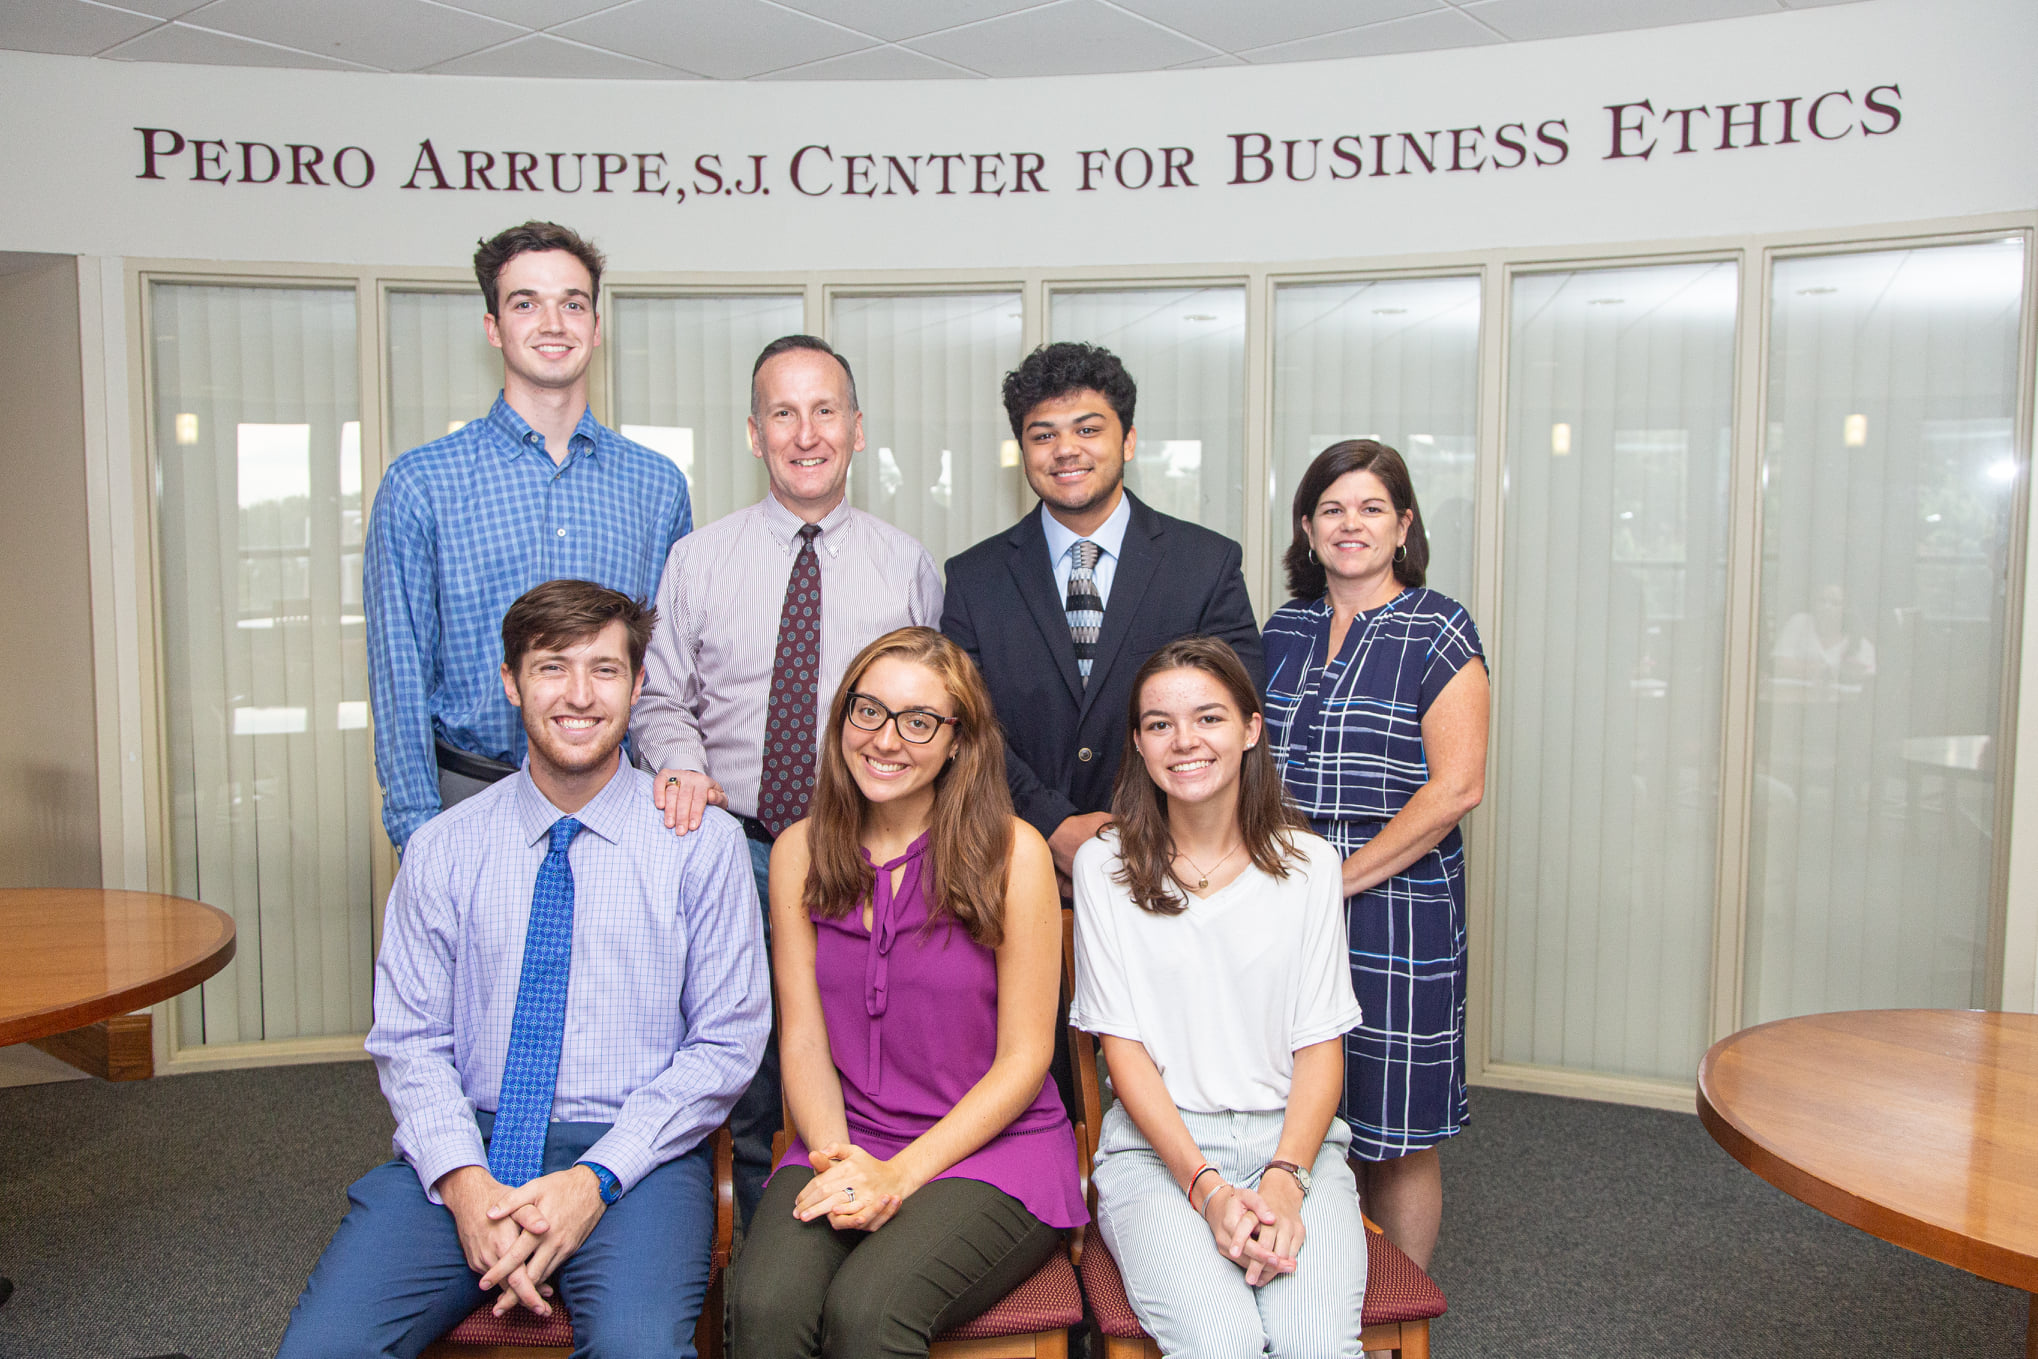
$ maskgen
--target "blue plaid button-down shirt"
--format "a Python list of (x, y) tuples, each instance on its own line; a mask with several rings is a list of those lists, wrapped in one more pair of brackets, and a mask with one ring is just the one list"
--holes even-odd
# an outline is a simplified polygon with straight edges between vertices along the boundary
[[(747, 843), (737, 820), (713, 808), (693, 834), (672, 836), (651, 800), (651, 777), (627, 765), (574, 816), (584, 825), (568, 852), (574, 883), (573, 931), (565, 1019), (551, 1119), (612, 1125), (582, 1159), (608, 1167), (627, 1189), (659, 1165), (687, 1152), (719, 1125), (754, 1075), (772, 1019), (760, 912)], [(534, 885), (560, 812), (533, 784), (527, 768), (435, 818), (414, 837), (389, 897), (374, 993), (375, 1022), (366, 1042), (397, 1125), (393, 1147), (412, 1165), (429, 1196), (438, 1179), (459, 1166), (488, 1164), (474, 1111), (497, 1108), (515, 1012)]]
[(693, 525), (686, 478), (670, 460), (619, 436), (583, 412), (563, 463), (555, 465), (537, 433), (499, 396), (487, 416), (397, 459), (375, 494), (365, 550), (364, 595), (377, 772), (384, 792), (383, 824), (398, 849), (440, 808), (434, 734), (461, 749), (514, 764), (523, 759), (524, 732), (499, 680), (501, 620), (514, 599), (540, 583), (561, 577), (590, 580), (642, 600), (653, 598), (668, 551)]

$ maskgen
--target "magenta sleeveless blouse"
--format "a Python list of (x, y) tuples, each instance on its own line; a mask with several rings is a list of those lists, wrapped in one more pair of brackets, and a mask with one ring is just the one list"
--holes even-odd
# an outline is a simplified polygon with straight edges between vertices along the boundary
[[(877, 866), (872, 928), (864, 929), (859, 909), (833, 920), (817, 919), (817, 981), (830, 1047), (840, 1081), (851, 1141), (878, 1158), (889, 1159), (943, 1118), (991, 1067), (997, 1046), (997, 984), (995, 952), (974, 942), (962, 927), (944, 919), (929, 929), (925, 892), (928, 837), (923, 834), (898, 859)], [(1004, 1191), (1050, 1227), (1069, 1228), (1089, 1221), (1079, 1180), (1073, 1131), (1050, 1077), (1028, 1107), (991, 1141), (935, 1178), (972, 1178)], [(778, 1165), (807, 1166), (807, 1148), (796, 1136)], [(904, 865), (896, 891), (891, 875)]]

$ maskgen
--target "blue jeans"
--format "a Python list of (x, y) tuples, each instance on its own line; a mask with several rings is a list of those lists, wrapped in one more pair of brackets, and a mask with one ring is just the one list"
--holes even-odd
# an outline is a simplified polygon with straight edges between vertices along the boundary
[[(735, 1194), (741, 1221), (747, 1228), (771, 1172), (771, 1142), (783, 1124), (780, 1067), (775, 1022), (757, 1073), (727, 1118), (733, 1141)], [(770, 926), (768, 881), (771, 846), (754, 839), (747, 841), (764, 919), (767, 951), (770, 945)]]
[[(290, 1318), (277, 1359), (358, 1359), (363, 1356), (411, 1359), (487, 1300), (462, 1252), (451, 1211), (428, 1200), (410, 1163), (397, 1158), (368, 1172), (348, 1189), (350, 1208), (318, 1262)], [(572, 1315), (576, 1358), (695, 1355), (694, 1329), (707, 1287), (714, 1226), (712, 1157), (707, 1143), (653, 1171), (605, 1213), (579, 1249), (560, 1266), (551, 1280)], [(604, 1123), (551, 1123), (542, 1164), (545, 1174), (567, 1169), (609, 1129)]]

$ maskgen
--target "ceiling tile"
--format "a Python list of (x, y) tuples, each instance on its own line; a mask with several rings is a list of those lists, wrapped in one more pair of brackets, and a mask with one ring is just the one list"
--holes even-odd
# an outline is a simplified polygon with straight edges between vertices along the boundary
[(1469, 0), (1461, 10), (1513, 41), (1522, 41), (1641, 29), (1778, 11), (1777, 0), (1624, 0), (1616, 6), (1601, 0)]
[(1249, 64), (1242, 58), (1227, 52), (1193, 61), (1180, 63), (1167, 69), (1177, 70), (1208, 69), (1243, 66)]
[(387, 70), (410, 72), (517, 37), (525, 30), (495, 20), (419, 0), (234, 0), (218, 0), (184, 17), (189, 24)]
[(429, 68), (431, 73), (482, 76), (595, 79), (698, 79), (691, 73), (567, 41), (545, 34), (535, 34), (492, 48), (458, 57)]
[(116, 59), (196, 64), (321, 69), (363, 70), (369, 68), (269, 44), (190, 27), (180, 22), (163, 25), (100, 55)]
[(175, 18), (201, 7), (210, 0), (118, 0), (111, 7), (148, 14), (163, 19)]
[(892, 42), (1040, 6), (1052, 0), (777, 0), (783, 5)]
[(1285, 43), (1446, 7), (1442, 0), (1289, 0), (1277, 5), (1240, 4), (1235, 0), (1115, 0), (1116, 4), (1174, 30), (1228, 52)]
[(760, 0), (636, 0), (582, 20), (556, 26), (552, 31), (581, 42), (642, 57), (716, 78), (738, 79), (843, 54), (876, 45), (870, 38)]
[(1393, 54), (1499, 44), (1503, 39), (1453, 9), (1425, 13), (1296, 42), (1246, 50), (1241, 55), (1256, 63), (1272, 63)]
[(977, 73), (899, 46), (886, 45), (764, 74), (755, 78), (761, 80), (896, 80), (981, 78)]
[(912, 47), (992, 76), (1075, 75), (1154, 70), (1214, 54), (1207, 47), (1097, 0), (1061, 0), (1057, 3), (915, 39)]
[(72, 55), (93, 55), (156, 26), (158, 19), (73, 0), (37, 5), (15, 4), (0, 8), (0, 49)]
[(537, 30), (549, 29), (559, 24), (617, 5), (621, 0), (438, 0), (451, 7)]

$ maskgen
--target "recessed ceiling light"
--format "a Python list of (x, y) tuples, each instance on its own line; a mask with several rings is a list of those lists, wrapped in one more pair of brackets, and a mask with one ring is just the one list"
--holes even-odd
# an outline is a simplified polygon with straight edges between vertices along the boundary
[(1406, 314), (1407, 308), (1391, 307), (1373, 308), (1373, 315), (1388, 316)]
[(1186, 314), (1183, 319), (1190, 322), (1210, 322), (1219, 319), (1213, 314), (1197, 313), (1195, 314)]
[(1617, 297), (1607, 297), (1590, 299), (1588, 305), (1600, 306), (1619, 305), (1623, 304), (1626, 299)]
[(1818, 296), (1832, 294), (1838, 291), (1834, 286), (1817, 286), (1797, 289), (1797, 296)]

